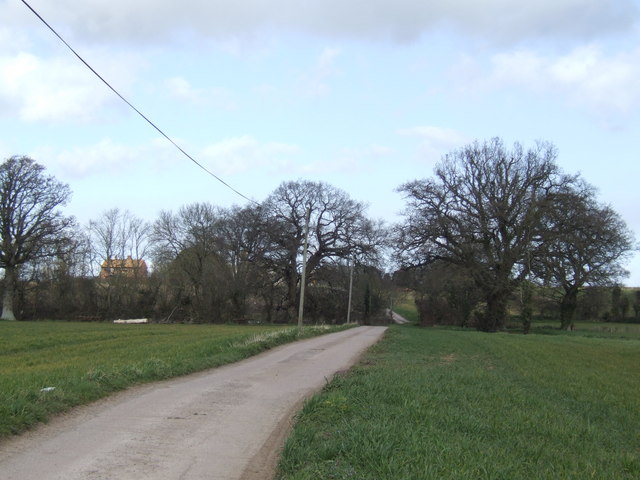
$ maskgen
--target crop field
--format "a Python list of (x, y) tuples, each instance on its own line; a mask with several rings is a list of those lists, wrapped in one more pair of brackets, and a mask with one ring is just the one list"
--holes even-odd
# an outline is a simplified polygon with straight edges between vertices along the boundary
[(32, 425), (46, 420), (50, 414), (64, 411), (76, 405), (87, 403), (133, 384), (169, 378), (236, 361), (283, 343), (327, 332), (325, 327), (306, 327), (302, 329), (268, 326), (194, 325), (118, 325), (102, 323), (44, 322), (0, 322), (0, 437), (20, 432)]
[(640, 339), (634, 325), (620, 331), (607, 331), (616, 325), (579, 325), (576, 331), (526, 335), (502, 333), (488, 334), (474, 331), (410, 326), (391, 326), (382, 342), (368, 352), (357, 367), (333, 380), (323, 391), (307, 402), (284, 449), (279, 468), (279, 480), (328, 479), (384, 480), (475, 479), (640, 479)]

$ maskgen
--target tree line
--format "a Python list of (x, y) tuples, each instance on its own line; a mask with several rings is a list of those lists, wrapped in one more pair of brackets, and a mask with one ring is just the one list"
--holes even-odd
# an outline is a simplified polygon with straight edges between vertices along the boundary
[(496, 331), (504, 328), (516, 297), (526, 332), (531, 327), (533, 294), (540, 287), (549, 287), (558, 297), (561, 328), (572, 329), (579, 293), (587, 287), (613, 285), (626, 275), (624, 265), (632, 251), (637, 249), (633, 236), (623, 220), (611, 207), (598, 201), (595, 189), (579, 176), (563, 173), (556, 163), (557, 149), (549, 142), (540, 142), (527, 150), (517, 143), (508, 149), (500, 138), (481, 143), (475, 142), (446, 155), (436, 168), (434, 178), (409, 182), (399, 188), (406, 200), (405, 221), (395, 227), (396, 248), (395, 253), (399, 263), (414, 272), (414, 281), (422, 284), (421, 310), (435, 322), (440, 311), (458, 317), (484, 331)]
[[(146, 222), (130, 212), (117, 209), (107, 210), (83, 227), (60, 212), (70, 197), (69, 187), (46, 174), (43, 167), (28, 157), (11, 157), (0, 166), (2, 242), (0, 265), (5, 270), (2, 318), (60, 318), (96, 320), (147, 317), (160, 321), (212, 322), (291, 322), (297, 315), (301, 277), (302, 249), (308, 229), (306, 272), (307, 297), (304, 311), (310, 320), (334, 323), (346, 319), (349, 264), (356, 264), (357, 274), (354, 289), (354, 312), (365, 322), (381, 303), (383, 274), (379, 267), (386, 229), (366, 216), (364, 204), (354, 200), (344, 192), (323, 182), (301, 181), (283, 182), (263, 203), (223, 208), (204, 202), (181, 206), (176, 211), (162, 211), (154, 221)], [(153, 265), (150, 276), (138, 268), (141, 258)]]
[[(292, 322), (297, 315), (302, 279), (303, 251), (307, 237), (305, 319), (334, 323), (346, 319), (350, 279), (354, 279), (353, 297), (354, 319), (368, 322), (387, 305), (394, 285), (409, 287), (417, 291), (417, 305), (426, 324), (451, 320), (489, 332), (503, 329), (516, 301), (525, 327), (530, 324), (536, 299), (542, 288), (555, 293), (563, 329), (571, 327), (580, 295), (586, 288), (616, 284), (625, 274), (623, 264), (635, 247), (633, 236), (616, 211), (598, 201), (595, 189), (577, 175), (563, 174), (556, 163), (557, 152), (551, 143), (540, 142), (527, 151), (517, 143), (509, 150), (499, 138), (483, 143), (476, 142), (445, 155), (431, 178), (412, 181), (398, 187), (406, 205), (402, 220), (391, 227), (367, 217), (365, 205), (327, 183), (302, 180), (284, 182), (261, 203), (223, 208), (204, 202), (181, 206), (173, 211), (162, 211), (153, 222), (144, 221), (128, 211), (110, 209), (83, 226), (61, 212), (71, 196), (70, 188), (46, 173), (43, 167), (28, 157), (10, 157), (0, 167), (0, 267), (4, 268), (2, 318), (45, 318), (98, 319), (149, 317), (158, 321), (219, 322)], [(149, 275), (134, 267), (126, 276), (113, 261), (145, 259), (153, 265)], [(396, 272), (385, 272), (381, 266), (391, 261)]]

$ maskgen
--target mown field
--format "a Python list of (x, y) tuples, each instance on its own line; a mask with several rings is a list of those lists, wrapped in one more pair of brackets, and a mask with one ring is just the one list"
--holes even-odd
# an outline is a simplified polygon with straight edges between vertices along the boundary
[(292, 328), (265, 326), (197, 325), (118, 325), (102, 323), (44, 322), (0, 322), (0, 437), (21, 432), (33, 424), (44, 421), (52, 414), (64, 411), (74, 406), (87, 403), (133, 384), (169, 378), (236, 361), (283, 343), (328, 332), (327, 328), (317, 327)]
[(279, 480), (328, 479), (376, 480), (481, 479), (640, 479), (640, 331), (632, 325), (629, 332), (601, 330), (615, 325), (595, 326), (594, 330), (580, 325), (578, 331), (526, 335), (405, 326), (391, 327), (383, 341), (374, 347), (352, 371), (337, 378), (306, 404), (285, 447), (279, 468)]

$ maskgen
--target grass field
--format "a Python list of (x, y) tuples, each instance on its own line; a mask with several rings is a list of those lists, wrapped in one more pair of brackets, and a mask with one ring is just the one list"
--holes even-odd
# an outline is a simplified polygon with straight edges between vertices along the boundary
[(414, 292), (404, 291), (401, 290), (397, 292), (393, 306), (393, 310), (400, 315), (411, 322), (415, 323), (419, 323), (419, 315), (416, 308)]
[(413, 323), (419, 323), (419, 315), (415, 307), (410, 305), (404, 304), (399, 304), (394, 306), (393, 310), (400, 315), (406, 319)]
[[(574, 325), (574, 333), (579, 334), (586, 337), (619, 339), (633, 339), (640, 340), (640, 324), (636, 323), (597, 322), (591, 321), (576, 321)], [(559, 322), (549, 322), (539, 321), (534, 323), (533, 329), (539, 333), (550, 334), (558, 334), (562, 335), (565, 333), (558, 330), (559, 326)]]
[(632, 331), (629, 339), (619, 332), (588, 330), (542, 335), (492, 334), (450, 329), (398, 326), (390, 328), (384, 340), (373, 348), (356, 368), (332, 381), (322, 392), (307, 402), (284, 449), (279, 475), (280, 480), (327, 479), (377, 480), (480, 479), (640, 479), (640, 341)]
[(50, 414), (64, 411), (75, 405), (84, 404), (136, 383), (163, 379), (233, 362), (280, 344), (330, 331), (321, 327), (290, 328), (266, 326), (198, 325), (117, 325), (101, 323), (43, 322), (0, 322), (0, 437), (20, 432), (32, 425), (46, 420)]

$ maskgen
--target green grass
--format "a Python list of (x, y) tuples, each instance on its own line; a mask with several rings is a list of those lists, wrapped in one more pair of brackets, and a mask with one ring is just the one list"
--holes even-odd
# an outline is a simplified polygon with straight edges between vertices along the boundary
[(415, 307), (416, 306), (408, 305), (401, 304), (394, 306), (393, 310), (400, 315), (406, 319), (413, 323), (419, 323), (419, 315)]
[(279, 469), (279, 480), (323, 479), (401, 480), (456, 479), (640, 479), (640, 341), (636, 339), (592, 338), (576, 332), (559, 335), (486, 334), (473, 331), (399, 326), (390, 329), (382, 342), (375, 346), (352, 372), (338, 377), (306, 404), (285, 447)]
[[(574, 324), (574, 333), (578, 333), (583, 336), (609, 338), (632, 339), (640, 340), (640, 324), (634, 323), (606, 322), (584, 321), (576, 321)], [(559, 322), (548, 322), (540, 321), (534, 323), (533, 330), (537, 329), (540, 333), (563, 334), (558, 331)]]
[[(87, 403), (133, 384), (169, 378), (233, 362), (280, 344), (330, 331), (322, 327), (306, 327), (301, 330), (289, 327), (212, 325), (117, 325), (101, 323), (43, 322), (0, 322), (0, 437), (18, 433), (39, 422), (46, 421), (50, 414), (61, 412), (77, 405)], [(50, 391), (41, 391), (48, 387), (56, 387)]]
[(393, 306), (393, 311), (400, 315), (406, 319), (413, 323), (419, 323), (420, 318), (416, 306), (415, 302), (415, 298), (413, 294), (408, 292), (403, 292), (403, 293)]

